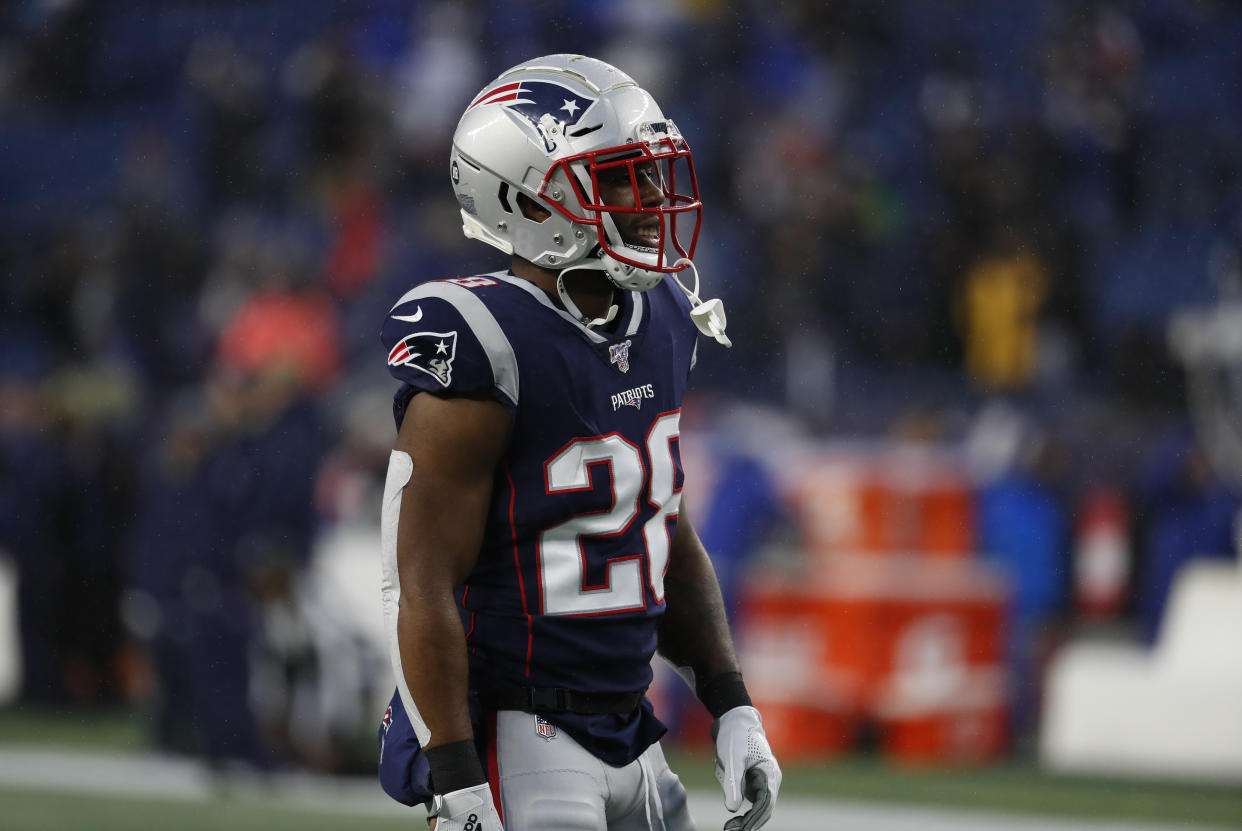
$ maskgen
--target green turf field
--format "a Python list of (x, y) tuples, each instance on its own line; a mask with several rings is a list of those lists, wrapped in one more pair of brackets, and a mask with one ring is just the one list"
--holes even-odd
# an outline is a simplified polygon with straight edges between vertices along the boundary
[[(1242, 790), (1223, 786), (1124, 781), (1049, 775), (1029, 763), (1007, 762), (980, 767), (916, 770), (899, 768), (872, 757), (855, 756), (822, 765), (785, 765), (782, 793), (893, 803), (934, 805), (996, 811), (1097, 818), (1159, 820), (1242, 828)], [(715, 787), (709, 760), (697, 758), (684, 759), (670, 754), (670, 762), (688, 786)]]
[(362, 831), (393, 831), (418, 827), (400, 819), (358, 816), (354, 813), (333, 814), (321, 808), (303, 811), (270, 800), (229, 798), (205, 802), (107, 797), (10, 790), (0, 788), (0, 829), (16, 831), (61, 831), (68, 829), (88, 829), (92, 831), (137, 831), (141, 829), (166, 829), (180, 831), (238, 831), (242, 829), (262, 829), (266, 831), (340, 831), (347, 828)]
[[(1242, 789), (1218, 786), (1110, 780), (1048, 775), (1029, 763), (1010, 762), (974, 768), (919, 770), (900, 769), (875, 758), (860, 755), (826, 764), (786, 765), (783, 795), (846, 799), (892, 804), (918, 804), (970, 809), (1121, 820), (1147, 820), (1242, 829)], [(220, 829), (374, 829), (410, 827), (403, 819), (359, 815), (356, 811), (334, 814), (330, 802), (303, 807), (287, 795), (267, 794), (257, 787), (202, 800), (141, 798), (41, 791), (0, 786), (0, 829), (131, 829), (135, 828)], [(0, 748), (66, 748), (88, 753), (136, 753), (147, 748), (142, 718), (126, 712), (56, 713), (9, 710), (0, 712)], [(670, 762), (689, 787), (712, 792), (716, 787), (708, 756), (670, 752)]]

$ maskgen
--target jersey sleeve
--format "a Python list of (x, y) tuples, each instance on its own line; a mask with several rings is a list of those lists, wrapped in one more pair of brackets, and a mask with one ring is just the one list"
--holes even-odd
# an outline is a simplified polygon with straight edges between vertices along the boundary
[(517, 407), (519, 394), (517, 364), (513, 349), (506, 334), (479, 295), (467, 287), (452, 281), (434, 281), (417, 286), (405, 295), (390, 309), (381, 329), (381, 339), (387, 354), (387, 367), (390, 374), (402, 383), (398, 404), (406, 403), (417, 392), (430, 392), (443, 395), (484, 395), (492, 397), (512, 410)]

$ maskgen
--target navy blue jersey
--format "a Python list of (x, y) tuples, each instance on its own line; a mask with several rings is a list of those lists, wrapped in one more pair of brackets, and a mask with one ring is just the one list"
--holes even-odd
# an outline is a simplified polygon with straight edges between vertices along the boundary
[[(646, 293), (621, 292), (621, 309), (610, 331), (588, 330), (534, 284), (504, 273), (422, 283), (411, 290), (391, 309), (382, 333), (390, 371), (402, 384), (394, 400), (398, 427), (414, 394), (490, 396), (509, 408), (513, 421), (510, 443), (496, 474), (482, 548), (475, 567), (457, 595), (469, 649), (472, 692), (517, 686), (556, 687), (591, 693), (627, 693), (648, 687), (664, 598), (663, 580), (676, 521), (683, 476), (678, 445), (680, 408), (695, 355), (697, 332), (690, 319), (688, 301), (670, 279)], [(630, 716), (545, 715), (603, 760), (616, 766), (632, 761), (665, 730), (646, 702)]]

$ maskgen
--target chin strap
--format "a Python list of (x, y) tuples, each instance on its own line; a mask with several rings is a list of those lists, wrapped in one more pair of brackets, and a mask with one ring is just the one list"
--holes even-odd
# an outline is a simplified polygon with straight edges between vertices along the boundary
[(614, 319), (619, 312), (619, 305), (612, 301), (615, 297), (615, 289), (612, 293), (609, 310), (604, 317), (592, 319), (582, 313), (570, 297), (564, 286), (563, 276), (567, 271), (584, 268), (583, 266), (571, 266), (558, 273), (556, 283), (557, 293), (566, 310), (576, 318), (589, 329), (606, 325)]
[[(703, 334), (712, 338), (728, 349), (733, 344), (726, 334), (727, 319), (723, 304), (719, 299), (700, 300), (697, 293), (700, 287), (698, 271), (693, 261), (687, 258), (680, 258), (673, 265), (688, 267), (694, 275), (694, 290), (689, 289), (681, 282), (678, 271), (670, 274), (679, 288), (686, 294), (692, 305), (690, 316), (697, 329)], [(612, 302), (605, 317), (592, 319), (583, 314), (565, 290), (563, 279), (565, 273), (576, 269), (597, 270), (604, 266), (598, 264), (583, 264), (566, 267), (558, 273), (556, 285), (558, 295), (567, 310), (589, 328), (593, 328), (605, 325), (613, 320), (619, 312), (619, 306)], [(644, 291), (658, 284), (659, 280), (651, 285), (637, 290)], [(664, 275), (658, 272), (650, 272), (662, 279)]]
[(691, 317), (697, 329), (703, 334), (713, 338), (727, 348), (732, 346), (731, 341), (725, 333), (727, 321), (723, 303), (718, 299), (703, 301), (697, 295), (700, 286), (697, 268), (689, 258), (682, 258), (673, 264), (676, 266), (684, 264), (690, 268), (694, 276), (694, 291), (686, 288), (675, 271), (672, 275), (673, 279), (686, 295), (692, 304)]

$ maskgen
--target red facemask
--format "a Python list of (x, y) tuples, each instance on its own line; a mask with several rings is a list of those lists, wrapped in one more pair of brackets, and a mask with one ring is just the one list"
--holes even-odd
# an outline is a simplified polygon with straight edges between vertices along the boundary
[[(592, 151), (564, 158), (552, 165), (544, 179), (540, 191), (548, 205), (573, 222), (595, 227), (603, 251), (620, 262), (644, 269), (669, 273), (686, 268), (685, 260), (692, 260), (700, 229), (702, 208), (691, 152), (683, 138), (667, 136), (648, 142), (639, 142)], [(585, 213), (579, 216), (553, 196), (557, 189), (552, 180), (558, 169), (562, 169)], [(630, 190), (629, 206), (605, 204), (601, 195), (600, 178), (627, 183)], [(645, 223), (650, 234), (657, 237), (649, 244), (620, 239), (620, 228), (634, 228), (637, 220), (653, 217), (656, 223)], [(660, 205), (643, 205), (644, 180), (650, 180), (662, 193)]]

